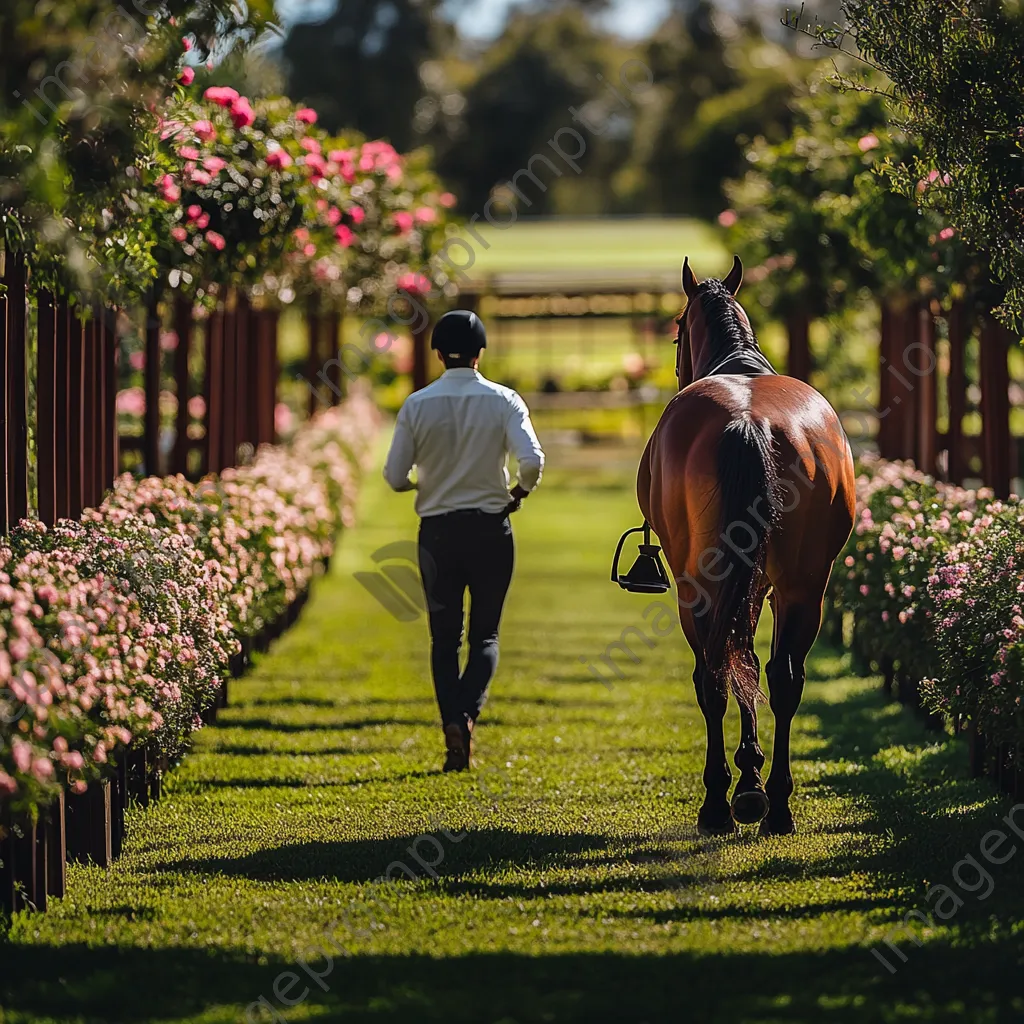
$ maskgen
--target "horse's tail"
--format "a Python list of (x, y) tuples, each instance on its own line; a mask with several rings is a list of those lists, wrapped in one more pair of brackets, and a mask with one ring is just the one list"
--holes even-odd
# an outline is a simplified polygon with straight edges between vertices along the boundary
[(753, 656), (753, 641), (758, 615), (757, 598), (761, 593), (768, 538), (776, 519), (776, 490), (778, 473), (773, 441), (767, 423), (757, 423), (746, 415), (729, 422), (720, 439), (717, 454), (717, 470), (720, 489), (722, 560), (718, 572), (725, 574), (713, 595), (705, 646), (705, 657), (708, 667), (723, 688), (729, 684), (742, 707), (752, 710), (758, 700), (762, 700), (758, 665)]

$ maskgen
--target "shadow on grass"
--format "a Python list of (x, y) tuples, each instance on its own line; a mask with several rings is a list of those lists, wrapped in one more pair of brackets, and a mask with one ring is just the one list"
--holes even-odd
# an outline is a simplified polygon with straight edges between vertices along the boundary
[(196, 794), (208, 789), (299, 789), (333, 787), (359, 787), (371, 784), (387, 784), (440, 775), (442, 770), (438, 769), (432, 770), (424, 770), (387, 774), (378, 774), (344, 780), (297, 778), (193, 778), (176, 783), (174, 792)]
[(245, 730), (287, 733), (318, 732), (322, 731), (333, 732), (357, 731), (378, 727), (437, 727), (437, 722), (432, 719), (382, 718), (368, 718), (345, 721), (278, 722), (265, 717), (246, 717), (235, 719), (225, 715), (217, 724), (225, 730), (241, 729)]
[(204, 750), (205, 754), (210, 755), (272, 757), (299, 757), (303, 758), (333, 756), (366, 756), (382, 754), (395, 754), (395, 746), (379, 747), (326, 746), (322, 747), (282, 748), (274, 745), (238, 744), (220, 744), (214, 739)]
[[(1023, 855), (992, 871), (996, 894), (986, 902), (967, 896), (952, 925), (955, 944), (934, 936), (920, 947), (901, 942), (907, 961), (891, 976), (853, 934), (841, 938), (852, 945), (820, 951), (781, 951), (766, 938), (762, 949), (650, 955), (622, 947), (614, 953), (563, 953), (546, 950), (539, 936), (529, 954), (503, 951), (498, 937), (495, 952), (443, 957), (362, 955), (336, 960), (322, 987), (302, 976), (293, 992), (308, 990), (307, 1004), (292, 1015), (359, 1024), (405, 1024), (410, 1021), (503, 1024), (722, 1021), (746, 1024), (865, 1024), (908, 1020), (995, 1023), (1024, 1020), (1020, 983)], [(772, 884), (857, 873), (871, 880), (864, 897), (825, 899), (763, 914), (803, 920), (866, 910), (895, 925), (910, 910), (927, 908), (923, 895), (931, 883), (952, 884), (952, 866), (968, 853), (977, 857), (980, 841), (1010, 807), (986, 782), (966, 778), (964, 745), (929, 733), (910, 713), (896, 713), (873, 692), (860, 692), (839, 703), (809, 698), (799, 730), (816, 741), (805, 761), (814, 765), (816, 789), (856, 801), (865, 817), (856, 824), (865, 844), (838, 846), (809, 864), (787, 854), (784, 839), (756, 870), (714, 875), (726, 893), (736, 882)], [(264, 995), (281, 1017), (253, 1013), (251, 1021), (290, 1019), (273, 994), (274, 979), (295, 965), (259, 950), (250, 955), (218, 948), (128, 948), (33, 944), (0, 945), (0, 1005), (13, 1021), (165, 1023), (202, 1016), (210, 1024), (246, 1020), (246, 1007)], [(489, 899), (540, 897), (539, 888), (504, 883), (510, 869), (531, 866), (577, 872), (565, 892), (579, 894), (635, 886), (626, 867), (640, 856), (668, 863), (663, 885), (679, 889), (681, 906), (611, 914), (620, 926), (630, 917), (672, 927), (713, 920), (760, 919), (756, 906), (706, 908), (686, 904), (688, 880), (707, 883), (707, 866), (691, 865), (670, 844), (692, 842), (691, 855), (710, 856), (721, 846), (688, 836), (650, 839), (646, 853), (607, 835), (525, 833), (495, 828), (470, 833), (458, 843), (446, 842), (441, 880), (418, 885)], [(166, 863), (168, 884), (181, 872), (241, 876), (264, 881), (332, 879), (360, 884), (376, 879), (396, 860), (412, 864), (407, 850), (418, 837), (406, 835), (380, 840), (293, 844), (244, 856)], [(579, 929), (598, 928), (593, 918), (581, 912)], [(315, 951), (307, 957), (322, 973), (327, 969)], [(560, 883), (549, 881), (542, 893), (549, 896)], [(602, 865), (615, 877), (598, 877)], [(466, 898), (467, 922), (474, 907)]]
[[(423, 879), (425, 872), (408, 853), (419, 835), (411, 834), (380, 839), (288, 844), (242, 856), (178, 861), (156, 866), (155, 870), (236, 876), (262, 881), (330, 880), (359, 883), (377, 880), (396, 861), (406, 863)], [(561, 864), (571, 862), (590, 851), (606, 849), (608, 840), (605, 836), (583, 834), (523, 833), (500, 829), (449, 833), (454, 839), (437, 832), (444, 851), (438, 868), (445, 876), (512, 866)], [(422, 845), (421, 856), (429, 860), (437, 857), (430, 845)], [(403, 875), (397, 871), (392, 877), (401, 881)]]
[[(277, 958), (177, 947), (154, 949), (95, 948), (83, 945), (0, 947), (4, 968), (0, 982), (0, 1003), (13, 1019), (133, 1024), (198, 1018), (210, 1021), (267, 1021), (291, 1018), (274, 996), (274, 981), (283, 971), (298, 971), (298, 980), (282, 987), (290, 998), (305, 997), (301, 1014), (320, 1021), (395, 1024), (417, 1021), (585, 1024), (698, 1021), (858, 1024), (902, 1020), (993, 1022), (1019, 1020), (1024, 1007), (1008, 963), (998, 950), (983, 942), (971, 950), (931, 944), (912, 950), (909, 962), (894, 976), (879, 972), (876, 960), (860, 947), (820, 953), (746, 953), (707, 955), (516, 954), (498, 952), (440, 959), (424, 955), (336, 957), (330, 965), (319, 950), (308, 951), (309, 966), (322, 976), (322, 988), (296, 964)], [(282, 1016), (247, 1008), (262, 997)]]
[[(812, 874), (865, 872), (878, 891), (897, 892), (903, 905), (891, 906), (894, 922), (912, 910), (929, 911), (924, 894), (937, 883), (954, 886), (953, 867), (967, 855), (979, 858), (980, 841), (991, 829), (1007, 827), (1000, 822), (1013, 805), (986, 780), (968, 777), (966, 742), (929, 730), (911, 711), (885, 702), (879, 693), (868, 690), (838, 702), (812, 698), (801, 705), (801, 715), (816, 717), (815, 737), (821, 744), (808, 759), (831, 766), (810, 785), (857, 802), (868, 817), (858, 823), (856, 831), (886, 840), (871, 842), (869, 850), (835, 855), (816, 867)], [(1009, 933), (1024, 914), (1024, 859), (1022, 855), (1001, 866), (988, 865), (1000, 899), (983, 902), (961, 891), (966, 901), (955, 917), (956, 928), (969, 931), (980, 921)], [(823, 662), (835, 666), (842, 658), (828, 648), (816, 650)], [(806, 871), (806, 865), (782, 863), (775, 870), (781, 873)]]

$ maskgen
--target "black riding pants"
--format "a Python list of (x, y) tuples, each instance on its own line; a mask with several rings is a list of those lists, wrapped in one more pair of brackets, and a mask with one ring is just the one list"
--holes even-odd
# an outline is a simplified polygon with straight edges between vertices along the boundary
[[(422, 519), (419, 536), (419, 562), (428, 608), (431, 642), (431, 669), (443, 726), (460, 721), (463, 715), (476, 722), (498, 663), (498, 633), (503, 606), (513, 573), (514, 543), (508, 516), (468, 510)], [(465, 619), (465, 594), (468, 589), (470, 600), (468, 641), (469, 651), (465, 669), (460, 673), (460, 655)]]

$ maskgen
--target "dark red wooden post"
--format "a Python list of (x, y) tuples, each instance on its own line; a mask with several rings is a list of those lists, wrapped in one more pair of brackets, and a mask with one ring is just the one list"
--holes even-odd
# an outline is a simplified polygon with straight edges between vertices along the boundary
[(92, 440), (94, 451), (93, 462), (92, 503), (94, 507), (100, 504), (104, 495), (103, 466), (103, 443), (104, 445), (102, 408), (103, 402), (103, 350), (105, 308), (98, 302), (94, 309), (94, 330), (93, 363), (90, 375), (90, 380), (93, 409), (92, 424)]
[(82, 391), (83, 455), (82, 486), (82, 499), (84, 508), (92, 507), (95, 503), (94, 492), (94, 483), (96, 476), (95, 428), (92, 377), (94, 370), (94, 353), (96, 341), (96, 310), (93, 306), (89, 319), (85, 323), (83, 334)]
[(967, 468), (964, 447), (963, 422), (966, 411), (966, 395), (967, 387), (965, 361), (965, 353), (968, 330), (968, 318), (966, 305), (963, 300), (954, 300), (948, 317), (949, 355), (949, 372), (947, 380), (947, 395), (949, 414), (949, 427), (947, 437), (949, 468), (949, 481), (961, 485), (967, 474)]
[(805, 309), (798, 309), (791, 312), (787, 319), (788, 342), (787, 375), (805, 381), (809, 381), (811, 370), (811, 359), (809, 333), (810, 329), (810, 322), (809, 317)]
[(257, 340), (255, 403), (257, 419), (256, 444), (272, 444), (275, 439), (275, 418), (278, 369), (277, 364), (277, 333), (279, 313), (275, 310), (269, 309), (260, 312)]
[(159, 298), (155, 294), (150, 297), (146, 312), (144, 381), (145, 403), (143, 454), (146, 475), (159, 475), (160, 410), (159, 405), (161, 378), (161, 353), (160, 342), (161, 324), (159, 312)]
[(225, 326), (223, 310), (218, 309), (211, 314), (206, 327), (206, 376), (204, 396), (206, 404), (203, 473), (218, 472), (222, 468), (221, 453), (223, 440), (222, 421), (223, 410), (221, 400), (224, 365), (223, 335)]
[(877, 442), (880, 455), (888, 459), (893, 457), (893, 442), (892, 438), (894, 417), (893, 400), (894, 395), (893, 378), (889, 370), (893, 347), (893, 311), (889, 301), (885, 298), (880, 305), (879, 372), (879, 399), (877, 412), (879, 419)]
[(52, 293), (42, 289), (37, 295), (37, 311), (36, 426), (35, 435), (38, 515), (43, 524), (52, 525), (57, 520), (57, 459), (56, 455), (58, 434), (56, 413), (57, 389), (56, 339), (58, 310)]
[(112, 859), (112, 818), (111, 785), (109, 781), (91, 783), (85, 793), (78, 795), (68, 795), (66, 799), (66, 839), (68, 859), (80, 863), (92, 862), (101, 867), (108, 867)]
[(253, 313), (247, 296), (243, 292), (239, 297), (237, 312), (237, 326), (235, 351), (234, 398), (235, 441), (236, 461), (238, 448), (247, 444), (255, 446), (250, 429), (252, 401), (250, 378), (251, 374), (251, 336), (253, 324)]
[(311, 300), (307, 312), (307, 325), (308, 343), (305, 379), (309, 388), (308, 407), (308, 414), (311, 418), (317, 412), (320, 405), (320, 386), (321, 380), (319, 374), (323, 368), (323, 360), (321, 352), (322, 336), (321, 319), (319, 311), (315, 304), (315, 300)]
[(47, 851), (47, 872), (46, 887), (49, 895), (61, 898), (66, 894), (66, 839), (65, 820), (66, 812), (64, 791), (61, 790), (47, 813), (43, 826)]
[(87, 326), (80, 307), (76, 307), (70, 319), (69, 354), (69, 374), (68, 378), (69, 392), (69, 429), (67, 435), (69, 462), (69, 496), (68, 513), (70, 518), (78, 518), (85, 506), (85, 451), (84, 390), (86, 333)]
[(266, 330), (266, 315), (264, 310), (249, 308), (249, 323), (244, 352), (244, 359), (246, 379), (246, 395), (245, 408), (246, 438), (255, 452), (260, 443), (260, 407), (263, 399), (261, 388), (262, 376), (260, 363), (265, 346), (264, 337)]
[(983, 436), (983, 459), (985, 483), (994, 489), (997, 498), (1005, 498), (1010, 494), (1012, 474), (1010, 452), (1008, 345), (1008, 332), (991, 315), (983, 318), (980, 347)]
[(327, 379), (328, 399), (331, 405), (337, 405), (341, 402), (342, 393), (341, 366), (339, 361), (339, 355), (344, 324), (342, 314), (337, 310), (332, 310), (327, 316), (327, 343), (324, 355), (326, 368), (325, 373)]
[(116, 311), (110, 310), (108, 320), (108, 350), (104, 366), (105, 383), (106, 433), (105, 443), (107, 454), (108, 475), (104, 485), (110, 487), (119, 474), (119, 435), (116, 404), (117, 394), (118, 371), (120, 359), (120, 349), (118, 331), (118, 320)]
[(101, 476), (99, 399), (98, 381), (100, 361), (101, 322), (103, 311), (99, 303), (94, 303), (91, 318), (88, 325), (88, 341), (85, 374), (85, 397), (87, 446), (86, 451), (86, 507), (96, 507), (99, 503), (99, 483)]
[[(7, 375), (9, 344), (9, 323), (11, 316), (11, 293), (6, 290), (0, 290), (0, 532), (6, 533), (9, 527), (8, 448), (7, 440), (8, 424), (7, 395)], [(14, 276), (14, 254), (0, 251), (0, 283), (8, 289)]]
[(101, 306), (99, 311), (98, 330), (96, 389), (98, 399), (96, 412), (98, 428), (97, 458), (98, 478), (98, 502), (100, 502), (113, 481), (112, 453), (109, 441), (111, 426), (108, 399), (109, 380), (107, 368), (113, 352), (112, 333), (112, 320), (115, 314), (113, 310)]
[(278, 388), (280, 377), (279, 344), (279, 334), (280, 318), (279, 311), (273, 309), (270, 313), (271, 323), (268, 344), (269, 349), (268, 358), (269, 369), (267, 398), (270, 408), (268, 443), (276, 443), (278, 439), (277, 420), (276, 410), (278, 403)]
[(190, 417), (188, 406), (190, 395), (190, 369), (189, 360), (193, 332), (192, 303), (187, 297), (179, 293), (175, 298), (174, 307), (174, 329), (178, 339), (178, 343), (175, 352), (174, 370), (177, 402), (175, 439), (173, 451), (171, 472), (186, 475), (188, 471), (189, 437), (188, 432)]
[(918, 379), (914, 373), (914, 350), (908, 348), (917, 338), (919, 327), (919, 313), (916, 301), (905, 301), (901, 303), (894, 303), (889, 312), (889, 351), (881, 371), (884, 379), (889, 378), (887, 451), (884, 457), (898, 459), (911, 459), (916, 457), (917, 407), (919, 396)]
[(238, 439), (236, 435), (237, 424), (236, 407), (236, 390), (238, 343), (238, 314), (237, 297), (231, 295), (225, 316), (223, 336), (223, 366), (222, 385), (220, 401), (222, 432), (221, 467), (226, 468), (234, 466), (237, 460)]
[(56, 487), (55, 498), (56, 514), (58, 518), (69, 518), (71, 514), (71, 484), (70, 480), (71, 444), (69, 435), (70, 413), (70, 394), (69, 387), (71, 363), (70, 347), (70, 333), (73, 322), (69, 303), (66, 296), (61, 296), (57, 309), (55, 347), (55, 433)]
[(935, 474), (937, 469), (938, 440), (937, 435), (937, 387), (936, 326), (930, 304), (927, 300), (920, 303), (917, 342), (914, 348), (915, 388), (918, 399), (916, 403), (917, 419), (917, 441), (915, 460), (918, 468), (929, 474)]
[(27, 351), (26, 295), (27, 273), (24, 253), (7, 254), (10, 264), (4, 277), (8, 289), (7, 310), (7, 376), (6, 380), (7, 434), (8, 508), (7, 529), (28, 515)]

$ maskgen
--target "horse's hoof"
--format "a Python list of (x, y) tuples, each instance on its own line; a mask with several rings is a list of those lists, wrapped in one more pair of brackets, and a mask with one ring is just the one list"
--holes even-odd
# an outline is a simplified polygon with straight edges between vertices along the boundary
[(766, 817), (770, 808), (769, 800), (763, 790), (755, 789), (735, 793), (732, 799), (731, 806), (732, 817), (737, 823), (746, 825), (756, 824)]
[(795, 834), (796, 828), (792, 815), (787, 812), (783, 815), (770, 814), (762, 821), (759, 829), (761, 837), (775, 837)]
[(731, 817), (714, 817), (702, 815), (698, 817), (697, 830), (699, 835), (706, 838), (733, 835), (736, 831), (736, 825)]

